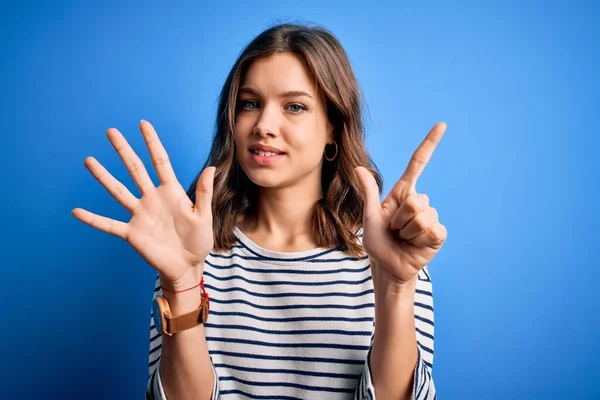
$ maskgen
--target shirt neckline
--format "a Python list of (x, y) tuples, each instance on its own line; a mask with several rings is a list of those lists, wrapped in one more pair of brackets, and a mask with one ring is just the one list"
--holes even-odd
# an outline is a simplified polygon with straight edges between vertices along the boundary
[(290, 261), (301, 261), (334, 251), (335, 249), (319, 247), (313, 249), (296, 252), (283, 252), (271, 250), (261, 247), (247, 236), (236, 226), (234, 229), (234, 234), (243, 248), (255, 255), (265, 259), (279, 260), (284, 259)]

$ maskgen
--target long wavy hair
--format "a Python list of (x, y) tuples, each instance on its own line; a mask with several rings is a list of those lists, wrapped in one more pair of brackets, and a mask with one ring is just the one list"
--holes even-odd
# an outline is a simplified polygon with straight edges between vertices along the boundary
[[(345, 51), (336, 37), (323, 27), (292, 24), (280, 24), (266, 30), (253, 39), (241, 53), (228, 75), (220, 94), (216, 119), (216, 127), (210, 152), (203, 167), (216, 166), (212, 204), (214, 240), (214, 250), (219, 251), (227, 250), (235, 244), (234, 228), (240, 220), (252, 218), (258, 209), (258, 187), (245, 174), (238, 163), (234, 138), (238, 91), (246, 72), (253, 61), (283, 52), (295, 53), (305, 60), (316, 82), (317, 88), (323, 98), (328, 118), (334, 129), (333, 135), (338, 147), (337, 157), (332, 161), (323, 160), (322, 185), (323, 197), (315, 204), (313, 217), (314, 237), (319, 247), (338, 248), (355, 257), (363, 255), (364, 251), (355, 234), (362, 224), (363, 212), (363, 202), (360, 184), (353, 171), (358, 165), (367, 168), (374, 176), (381, 191), (383, 184), (382, 177), (366, 149), (362, 115), (362, 99), (358, 84)], [(195, 191), (201, 170), (193, 181), (187, 192), (188, 197), (195, 203)]]

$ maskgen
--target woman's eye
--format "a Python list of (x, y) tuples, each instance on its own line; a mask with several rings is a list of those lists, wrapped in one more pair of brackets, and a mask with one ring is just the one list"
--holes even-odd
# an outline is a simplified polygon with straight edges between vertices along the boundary
[(241, 105), (243, 109), (249, 110), (253, 110), (258, 108), (258, 104), (256, 101), (252, 100), (242, 100)]
[(300, 104), (292, 104), (288, 106), (288, 109), (293, 113), (298, 113), (302, 111), (306, 111), (307, 109), (306, 107)]

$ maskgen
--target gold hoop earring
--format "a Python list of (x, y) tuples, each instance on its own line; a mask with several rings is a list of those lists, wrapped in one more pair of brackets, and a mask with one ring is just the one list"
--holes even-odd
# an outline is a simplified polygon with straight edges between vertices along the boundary
[(324, 156), (326, 160), (331, 162), (332, 161), (337, 157), (338, 151), (338, 146), (336, 142), (334, 140), (332, 144), (335, 145), (335, 153), (331, 158), (327, 156), (326, 151), (326, 149), (325, 148), (324, 155)]

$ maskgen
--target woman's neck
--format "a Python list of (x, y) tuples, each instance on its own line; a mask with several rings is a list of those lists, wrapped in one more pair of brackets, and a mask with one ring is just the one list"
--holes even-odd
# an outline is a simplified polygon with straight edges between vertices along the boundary
[(260, 205), (257, 209), (256, 215), (251, 220), (243, 221), (238, 226), (241, 231), (253, 241), (260, 246), (267, 249), (277, 251), (292, 252), (308, 250), (318, 247), (314, 238), (313, 219), (315, 203), (323, 196), (320, 189), (307, 193), (306, 187), (290, 187), (273, 189), (259, 188), (258, 201)]

